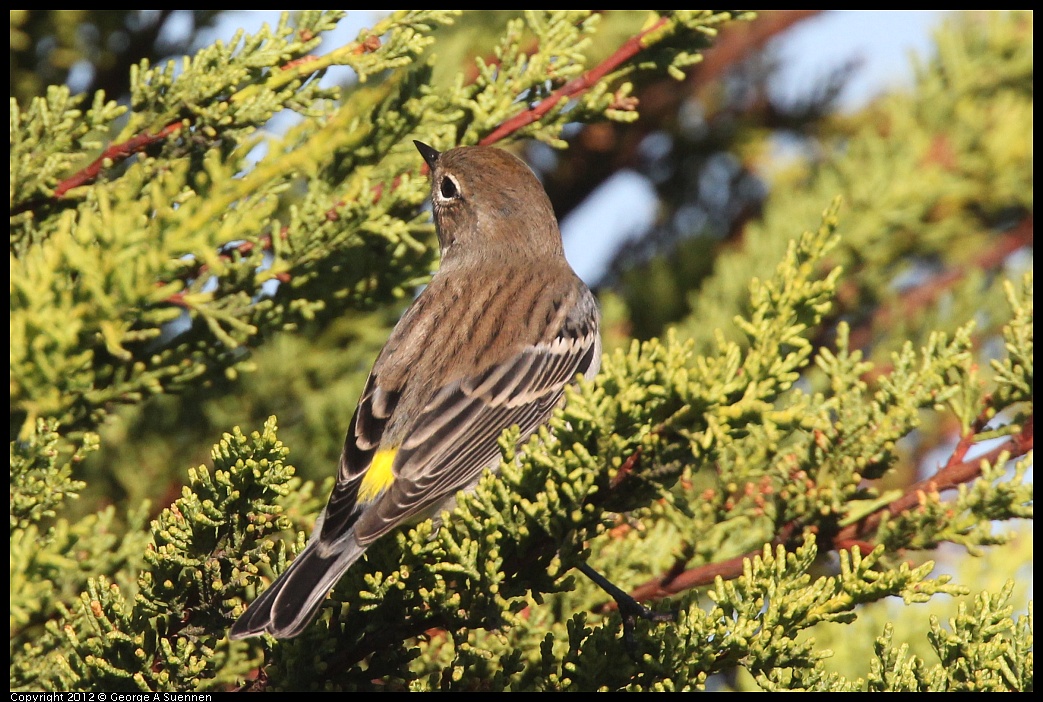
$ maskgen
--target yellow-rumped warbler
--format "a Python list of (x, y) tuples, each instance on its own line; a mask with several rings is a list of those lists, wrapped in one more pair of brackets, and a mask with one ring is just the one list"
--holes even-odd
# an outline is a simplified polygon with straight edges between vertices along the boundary
[(473, 489), (485, 469), (497, 467), (501, 455), (496, 441), (504, 430), (517, 424), (523, 441), (544, 423), (578, 373), (592, 378), (600, 366), (599, 312), (594, 297), (566, 261), (559, 229), (548, 197), (535, 175), (519, 158), (492, 147), (459, 147), (441, 153), (421, 142), (414, 142), (431, 170), (433, 211), (442, 257), (439, 270), (401, 318), (375, 362), (346, 435), (336, 485), (305, 549), (230, 629), (232, 639), (268, 633), (281, 639), (296, 636), (309, 624), (329, 591), (370, 544), (396, 527), (449, 506), (458, 490)]

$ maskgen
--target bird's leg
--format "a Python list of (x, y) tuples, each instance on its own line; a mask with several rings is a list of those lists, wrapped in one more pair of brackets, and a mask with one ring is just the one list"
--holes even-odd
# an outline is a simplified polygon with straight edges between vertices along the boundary
[(638, 617), (652, 622), (669, 621), (676, 621), (678, 612), (656, 612), (639, 603), (631, 596), (595, 570), (587, 562), (581, 562), (576, 567), (609, 595), (613, 598), (616, 603), (622, 619), (624, 630), (624, 644), (632, 657), (636, 658), (636, 643), (634, 631), (635, 622)]

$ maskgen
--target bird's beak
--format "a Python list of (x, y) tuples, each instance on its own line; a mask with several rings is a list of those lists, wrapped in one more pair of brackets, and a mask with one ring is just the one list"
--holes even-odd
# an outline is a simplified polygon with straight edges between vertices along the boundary
[(432, 171), (434, 170), (437, 161), (440, 155), (440, 152), (418, 140), (414, 140), (414, 144)]

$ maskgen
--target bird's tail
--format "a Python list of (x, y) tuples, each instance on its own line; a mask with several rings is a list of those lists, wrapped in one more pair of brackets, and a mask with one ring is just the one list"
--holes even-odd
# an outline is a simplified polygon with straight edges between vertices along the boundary
[(345, 544), (332, 553), (321, 548), (319, 542), (313, 539), (282, 574), (252, 603), (244, 614), (234, 623), (229, 632), (230, 639), (239, 639), (267, 633), (279, 639), (296, 637), (308, 626), (325, 597), (345, 572), (365, 552), (365, 547), (359, 545), (353, 536), (349, 536)]

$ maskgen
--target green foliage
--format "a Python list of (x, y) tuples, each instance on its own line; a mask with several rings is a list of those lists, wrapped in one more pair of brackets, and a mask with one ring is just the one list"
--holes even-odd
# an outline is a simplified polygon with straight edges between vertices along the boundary
[[(954, 544), (985, 559), (1030, 560), (1004, 523), (1032, 518), (1032, 274), (976, 274), (970, 252), (992, 245), (1031, 212), (1031, 17), (1020, 14), (952, 27), (911, 95), (888, 98), (837, 128), (845, 138), (824, 146), (824, 158), (781, 176), (763, 222), (748, 227), (742, 251), (721, 254), (688, 319), (658, 339), (613, 345), (596, 380), (579, 384), (548, 425), (519, 450), (510, 431), (502, 439), (504, 462), (450, 513), (396, 532), (371, 547), (335, 588), (315, 623), (295, 640), (228, 641), (226, 628), (301, 548), (329, 489), (298, 476), (271, 417), (257, 433), (231, 429), (173, 495), (162, 495), (169, 471), (195, 464), (200, 426), (258, 423), (268, 407), (305, 424), (299, 455), (323, 476), (372, 358), (404, 303), (436, 262), (430, 224), (420, 208), (428, 187), (409, 140), (416, 136), (439, 148), (511, 135), (562, 146), (567, 123), (634, 119), (632, 91), (646, 75), (682, 75), (720, 28), (740, 12), (613, 13), (606, 50), (600, 16), (586, 11), (527, 12), (505, 20), (442, 11), (399, 11), (332, 52), (312, 55), (341, 12), (303, 12), (255, 35), (203, 48), (179, 67), (142, 62), (130, 75), (130, 106), (53, 87), (27, 104), (11, 102), (11, 687), (18, 690), (207, 691), (238, 687), (295, 690), (681, 690), (746, 686), (776, 690), (1032, 690), (1032, 617), (1024, 587), (939, 573), (936, 545)], [(674, 622), (637, 621), (631, 641), (600, 589), (569, 572), (584, 561), (677, 616)], [(884, 317), (903, 302), (898, 281), (929, 261), (965, 272), (943, 303)], [(464, 38), (472, 22), (502, 29), (470, 74), (445, 69), (433, 36)], [(951, 427), (945, 465), (920, 482), (898, 479), (915, 461), (910, 443)], [(342, 88), (320, 87), (317, 77), (334, 64), (352, 67), (359, 82)], [(288, 110), (300, 117), (280, 138), (261, 134), (270, 117)], [(626, 313), (609, 302), (607, 320), (622, 325)], [(161, 501), (150, 521), (146, 496)]]
[(83, 442), (67, 460), (62, 460), (59, 449), (60, 437), (54, 429), (41, 420), (37, 424), (36, 431), (24, 441), (12, 442), (10, 459), (11, 471), (11, 514), (10, 529), (15, 530), (39, 523), (46, 518), (55, 516), (65, 500), (76, 497), (85, 484), (72, 478), (72, 464), (82, 461), (86, 454), (96, 449), (97, 435), (87, 435)]
[(240, 665), (247, 663), (239, 648), (219, 644), (228, 621), (223, 602), (231, 592), (241, 592), (243, 572), (230, 566), (227, 554), (234, 553), (242, 557), (241, 564), (249, 564), (251, 556), (267, 561), (268, 555), (259, 556), (249, 546), (284, 527), (287, 521), (264, 513), (247, 516), (247, 507), (261, 495), (291, 495), (286, 504), (307, 505), (310, 489), (292, 478), (293, 469), (284, 462), (288, 450), (276, 439), (273, 421), (260, 433), (248, 438), (238, 431), (226, 436), (212, 452), (213, 469), (201, 466), (191, 471), (182, 496), (152, 521), (146, 545), (140, 538), (135, 545), (138, 577), (131, 587), (96, 575), (87, 581), (86, 590), (62, 611), (69, 625), (61, 628), (48, 621), (45, 637), (53, 646), (34, 653), (35, 670), (21, 670), (25, 686), (52, 689), (79, 689), (89, 680), (91, 688), (116, 691), (218, 689), (235, 681)]

